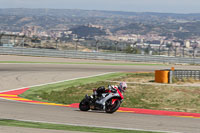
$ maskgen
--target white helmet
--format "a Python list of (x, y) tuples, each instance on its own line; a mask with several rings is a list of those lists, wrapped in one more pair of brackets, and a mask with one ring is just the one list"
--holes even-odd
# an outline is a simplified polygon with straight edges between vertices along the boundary
[(126, 90), (127, 86), (126, 82), (122, 82), (119, 84), (119, 88), (122, 89), (120, 90), (124, 92)]

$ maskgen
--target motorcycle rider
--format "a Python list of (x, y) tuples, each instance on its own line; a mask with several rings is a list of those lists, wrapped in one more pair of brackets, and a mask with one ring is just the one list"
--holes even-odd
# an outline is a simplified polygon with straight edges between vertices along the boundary
[[(112, 92), (112, 93), (116, 93), (117, 91), (117, 89), (123, 94), (127, 88), (127, 86), (126, 82), (122, 82), (118, 85), (110, 85), (109, 84), (108, 89), (104, 89), (106, 88), (103, 86), (100, 87), (96, 90), (94, 90), (93, 95), (91, 98), (98, 98), (101, 100), (99, 101), (98, 101), (95, 103), (102, 105), (103, 109), (105, 109), (105, 103), (102, 103), (101, 101), (102, 97), (103, 95), (101, 94), (105, 93), (105, 95), (107, 93), (108, 94)], [(106, 97), (107, 95), (104, 96)]]
[(104, 86), (100, 86), (96, 91), (97, 94), (95, 95), (99, 96), (101, 95), (99, 94), (113, 92), (114, 93), (118, 88), (121, 93), (122, 93), (126, 90), (127, 86), (126, 82), (122, 82), (118, 85), (110, 85), (109, 84), (108, 89), (104, 89), (106, 88)]

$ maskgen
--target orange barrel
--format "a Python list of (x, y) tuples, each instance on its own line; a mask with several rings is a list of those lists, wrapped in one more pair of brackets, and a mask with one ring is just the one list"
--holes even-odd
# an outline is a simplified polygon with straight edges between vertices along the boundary
[(160, 83), (169, 83), (169, 71), (165, 70), (156, 70), (155, 73), (155, 82)]

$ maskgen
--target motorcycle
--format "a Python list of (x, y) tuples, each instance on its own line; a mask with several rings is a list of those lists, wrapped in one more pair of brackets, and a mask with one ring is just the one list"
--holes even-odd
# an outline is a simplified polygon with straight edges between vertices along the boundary
[(113, 113), (118, 110), (118, 109), (124, 98), (123, 95), (118, 88), (119, 87), (115, 87), (109, 86), (109, 92), (105, 93), (105, 91), (104, 90), (101, 94), (100, 91), (97, 95), (97, 90), (93, 90), (93, 94), (90, 96), (86, 95), (84, 99), (80, 102), (79, 107), (80, 110), (83, 111), (87, 111), (91, 109), (92, 110), (98, 110), (105, 111), (107, 113)]

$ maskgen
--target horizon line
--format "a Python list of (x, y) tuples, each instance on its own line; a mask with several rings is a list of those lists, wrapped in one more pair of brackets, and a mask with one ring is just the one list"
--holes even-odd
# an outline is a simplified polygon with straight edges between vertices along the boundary
[(196, 14), (200, 14), (200, 13), (195, 12), (191, 13), (181, 13), (169, 12), (165, 12), (151, 11), (138, 12), (136, 11), (127, 11), (113, 10), (105, 10), (91, 9), (84, 9), (72, 8), (74, 9), (67, 8), (69, 9), (63, 8), (34, 8), (36, 7), (31, 8), (27, 8), (21, 7), (15, 8), (9, 7), (11, 8), (5, 7), (7, 8), (0, 7), (0, 9), (36, 9), (34, 10), (38, 9), (42, 9), (55, 10), (76, 10), (91, 11), (102, 11), (106, 12), (104, 11), (111, 12), (117, 12), (132, 13), (150, 13), (165, 14), (178, 14), (183, 15)]

